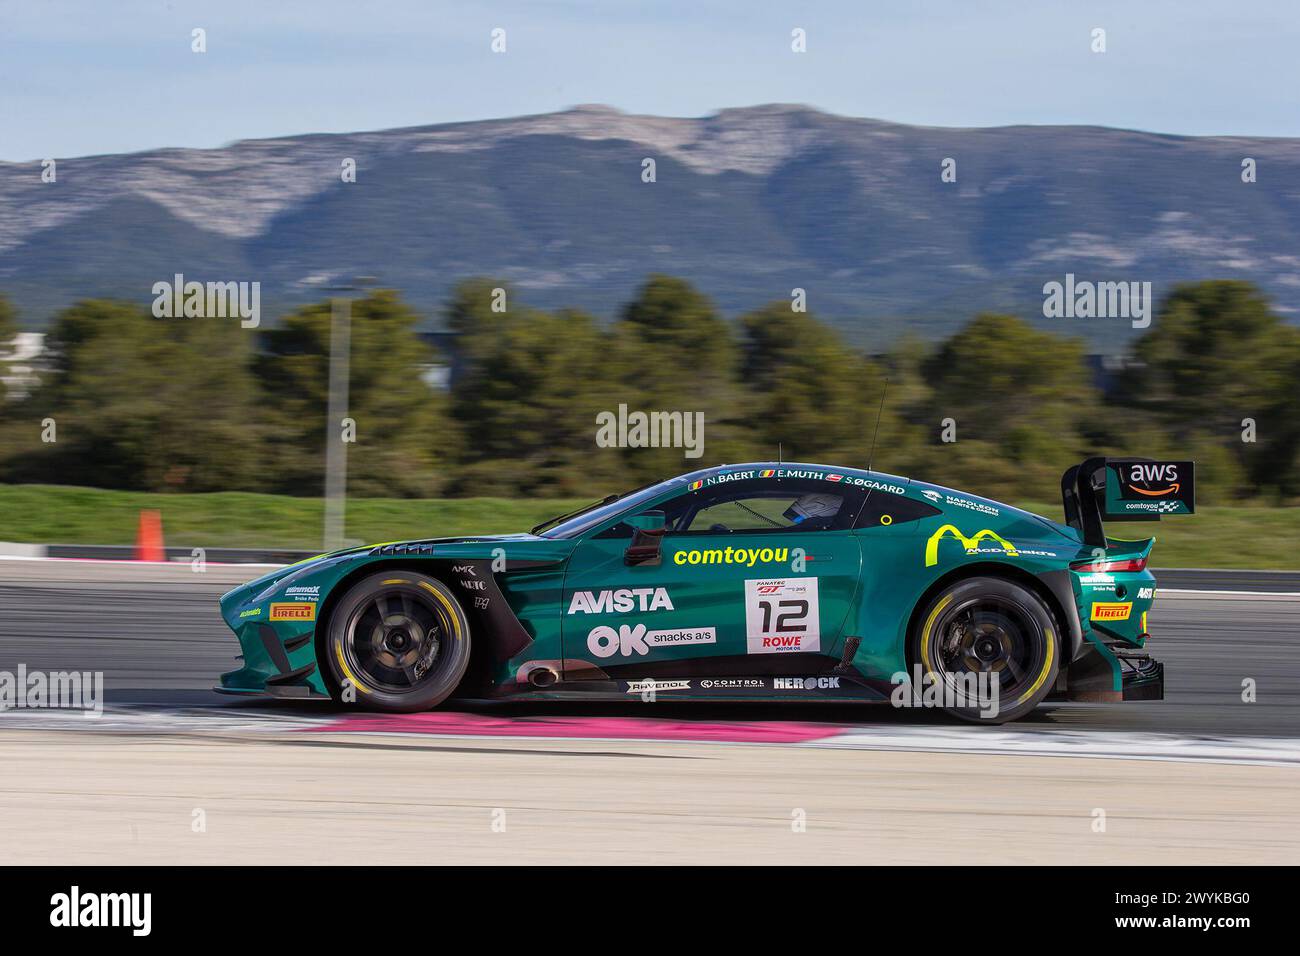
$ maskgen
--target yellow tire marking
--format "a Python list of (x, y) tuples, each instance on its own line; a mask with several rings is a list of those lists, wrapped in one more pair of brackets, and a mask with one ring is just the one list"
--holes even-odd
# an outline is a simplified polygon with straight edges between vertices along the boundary
[(459, 621), (458, 616), (450, 604), (441, 592), (426, 581), (420, 581), (419, 585), (423, 587), (435, 596), (446, 609), (453, 628), (455, 638), (459, 640), (461, 636)]
[(353, 686), (365, 693), (369, 694), (372, 692), (353, 676), (345, 662), (341, 642), (337, 641), (335, 643), (337, 661), (346, 678), (351, 682)]
[(382, 585), (405, 584), (409, 584), (412, 582), (407, 579), (389, 579), (381, 582)]
[[(930, 641), (935, 620), (942, 610), (951, 602), (953, 595), (950, 594), (939, 603), (930, 614), (923, 629), (923, 636), (921, 649), (923, 663), (927, 673), (936, 673), (930, 658)], [(1046, 628), (1047, 641), (1044, 668), (1033, 684), (1016, 702), (1015, 707), (1029, 699), (1040, 688), (1050, 671), (1053, 662), (1056, 639), (1051, 628)]]
[(937, 604), (928, 618), (923, 629), (922, 652), (923, 663), (926, 671), (934, 674), (934, 668), (931, 662), (929, 652), (930, 637), (932, 633), (935, 620), (941, 611), (951, 602), (954, 595), (950, 594)]
[(1042, 671), (1031, 687), (1016, 701), (1016, 707), (1032, 696), (1042, 685), (1050, 671), (1054, 658), (1054, 650), (1056, 641), (1052, 628), (1046, 628), (1045, 632), (1047, 639), (1047, 648), (1044, 667)]

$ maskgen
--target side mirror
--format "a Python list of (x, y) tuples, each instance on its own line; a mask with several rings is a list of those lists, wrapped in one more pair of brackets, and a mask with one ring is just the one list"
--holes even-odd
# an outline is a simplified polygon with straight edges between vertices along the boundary
[(626, 519), (626, 523), (636, 531), (649, 532), (666, 530), (666, 517), (663, 511), (648, 511), (642, 514), (632, 516)]
[(647, 565), (656, 567), (661, 561), (661, 543), (666, 530), (666, 515), (661, 511), (649, 511), (644, 513), (627, 518), (626, 522), (633, 530), (633, 539), (625, 551), (625, 564), (629, 566)]

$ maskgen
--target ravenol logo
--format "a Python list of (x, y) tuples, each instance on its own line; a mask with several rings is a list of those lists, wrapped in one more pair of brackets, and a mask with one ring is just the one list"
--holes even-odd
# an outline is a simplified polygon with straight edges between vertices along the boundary
[(925, 563), (927, 567), (935, 565), (938, 560), (938, 545), (943, 538), (950, 535), (961, 542), (968, 553), (976, 553), (979, 549), (979, 541), (987, 539), (995, 541), (1009, 557), (1018, 557), (1018, 552), (1014, 545), (1010, 543), (988, 528), (981, 530), (972, 537), (967, 537), (952, 524), (947, 524), (938, 529), (927, 541), (925, 556)]

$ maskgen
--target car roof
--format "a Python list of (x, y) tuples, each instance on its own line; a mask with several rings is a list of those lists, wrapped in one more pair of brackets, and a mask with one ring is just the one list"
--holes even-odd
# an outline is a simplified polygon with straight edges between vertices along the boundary
[(812, 470), (887, 480), (905, 485), (912, 480), (907, 477), (866, 469), (818, 463), (781, 461), (759, 461), (716, 465), (681, 475), (682, 478), (695, 479), (726, 473), (741, 471), (775, 469), (799, 471)]

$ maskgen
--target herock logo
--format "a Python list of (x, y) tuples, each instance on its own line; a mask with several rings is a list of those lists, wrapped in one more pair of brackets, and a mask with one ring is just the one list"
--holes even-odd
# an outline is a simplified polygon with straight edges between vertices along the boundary
[(627, 404), (619, 404), (617, 414), (605, 410), (597, 414), (596, 445), (602, 448), (620, 448), (671, 447), (684, 449), (684, 458), (692, 459), (701, 457), (703, 453), (704, 412), (657, 411), (653, 412), (636, 411), (628, 412)]
[(260, 323), (260, 282), (209, 282), (185, 281), (183, 274), (175, 274), (173, 282), (161, 281), (155, 283), (151, 290), (155, 297), (151, 313), (157, 318), (241, 318), (241, 328), (257, 328)]
[(1148, 328), (1151, 323), (1152, 297), (1152, 283), (1132, 281), (1106, 282), (1076, 281), (1073, 273), (1067, 273), (1064, 283), (1051, 281), (1043, 286), (1044, 301), (1043, 315), (1048, 318), (1129, 318), (1134, 328)]
[(69, 893), (56, 893), (51, 898), (50, 924), (54, 927), (131, 927), (134, 936), (148, 936), (151, 931), (151, 893), (81, 893), (78, 886), (73, 885)]

